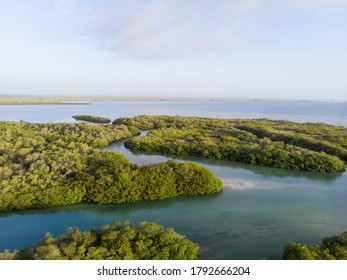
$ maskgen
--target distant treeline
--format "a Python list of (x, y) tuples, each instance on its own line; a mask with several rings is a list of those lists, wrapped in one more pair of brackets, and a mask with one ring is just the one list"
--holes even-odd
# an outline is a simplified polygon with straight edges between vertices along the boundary
[(73, 119), (84, 121), (95, 123), (102, 123), (104, 124), (111, 123), (111, 120), (107, 118), (103, 117), (87, 115), (77, 115), (72, 117), (75, 118)]
[(288, 242), (284, 248), (283, 253), (283, 259), (290, 260), (347, 260), (347, 231), (337, 236), (333, 236), (322, 239), (322, 245), (313, 245), (301, 244), (293, 242)]
[(0, 260), (194, 260), (199, 258), (198, 252), (199, 248), (198, 245), (190, 241), (184, 236), (177, 233), (172, 229), (164, 229), (163, 227), (153, 223), (141, 222), (136, 227), (132, 227), (126, 222), (118, 222), (110, 225), (105, 225), (99, 229), (93, 229), (81, 232), (77, 227), (67, 229), (66, 233), (58, 237), (52, 235), (47, 233), (44, 239), (36, 245), (17, 252), (7, 250), (0, 253)]
[(134, 126), (142, 130), (152, 130), (146, 136), (132, 138), (125, 143), (128, 148), (136, 150), (157, 151), (170, 154), (187, 155), (215, 159), (221, 159), (288, 169), (335, 173), (345, 171), (345, 162), (347, 158), (347, 128), (319, 123), (297, 123), (289, 121), (279, 121), (263, 119), (256, 120), (226, 119), (215, 119), (192, 117), (170, 116), (139, 116), (132, 118), (123, 118), (117, 119), (112, 123)]
[(70, 124), (65, 123), (61, 124), (48, 123), (44, 124), (35, 124), (23, 122), (0, 122), (0, 135), (2, 140), (0, 144), (0, 211), (19, 210), (33, 208), (42, 208), (86, 202), (101, 203), (114, 203), (133, 202), (141, 200), (154, 200), (163, 199), (180, 195), (190, 195), (214, 193), (222, 190), (222, 183), (207, 169), (193, 163), (179, 163), (172, 161), (151, 165), (140, 166), (130, 163), (125, 156), (119, 153), (100, 151), (93, 148), (108, 145), (117, 140), (140, 134), (138, 128), (121, 125), (112, 125), (100, 126), (86, 123)]

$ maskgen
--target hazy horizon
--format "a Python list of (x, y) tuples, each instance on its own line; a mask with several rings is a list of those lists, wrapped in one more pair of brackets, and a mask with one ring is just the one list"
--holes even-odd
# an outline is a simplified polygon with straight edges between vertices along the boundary
[(63, 0), (39, 1), (12, 0), (0, 2), (0, 33), (1, 37), (0, 52), (0, 96), (100, 96), (152, 98), (221, 98), (312, 100), (340, 101), (347, 99), (347, 0), (285, 0), (281, 1), (249, 0), (192, 1), (174, 0), (103, 0), (99, 1)]

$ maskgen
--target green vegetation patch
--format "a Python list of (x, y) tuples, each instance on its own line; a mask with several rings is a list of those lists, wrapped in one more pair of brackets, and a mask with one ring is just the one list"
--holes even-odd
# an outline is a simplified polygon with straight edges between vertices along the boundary
[(347, 260), (347, 231), (337, 236), (333, 236), (322, 239), (322, 245), (313, 245), (301, 244), (293, 242), (288, 242), (284, 248), (283, 253), (283, 259), (290, 260)]
[(93, 148), (108, 145), (117, 140), (140, 134), (137, 128), (120, 125), (112, 125), (100, 126), (86, 123), (72, 124), (35, 124), (23, 122), (0, 122), (0, 133), (2, 140), (0, 144), (0, 211), (20, 210), (34, 208), (44, 208), (85, 202), (100, 203), (117, 203), (164, 199), (180, 195), (192, 195), (214, 193), (222, 190), (222, 183), (207, 169), (193, 163), (178, 163), (174, 161), (152, 165), (139, 166), (129, 162), (125, 156), (119, 153), (99, 151)]
[(74, 118), (74, 119), (88, 122), (97, 123), (101, 123), (106, 124), (111, 123), (111, 120), (107, 118), (98, 116), (84, 115), (77, 115), (72, 117)]
[(345, 171), (345, 162), (347, 158), (347, 128), (319, 123), (298, 123), (287, 121), (277, 121), (264, 119), (254, 120), (242, 120), (214, 119), (191, 117), (169, 116), (139, 116), (132, 118), (122, 118), (115, 120), (113, 124), (121, 124), (134, 126), (142, 130), (152, 130), (146, 136), (132, 138), (126, 142), (126, 147), (136, 150), (157, 151), (170, 154), (187, 155), (215, 159), (221, 159), (281, 168), (319, 172), (337, 173)]
[(44, 239), (36, 245), (27, 248), (18, 252), (5, 251), (0, 253), (0, 259), (7, 260), (13, 259), (36, 260), (193, 260), (198, 259), (198, 245), (190, 241), (184, 236), (175, 232), (173, 229), (164, 229), (163, 227), (153, 223), (142, 222), (133, 228), (126, 222), (117, 222), (113, 224), (101, 226), (101, 229), (93, 229), (81, 232), (77, 227), (67, 229), (66, 233), (58, 237), (52, 235), (47, 233)]

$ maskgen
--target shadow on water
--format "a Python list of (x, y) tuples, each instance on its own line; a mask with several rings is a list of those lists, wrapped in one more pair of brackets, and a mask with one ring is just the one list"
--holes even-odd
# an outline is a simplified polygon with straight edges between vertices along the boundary
[[(229, 169), (234, 171), (239, 170), (245, 173), (250, 173), (265, 178), (291, 178), (289, 177), (305, 179), (310, 181), (329, 182), (333, 182), (341, 177), (344, 173), (335, 174), (312, 172), (296, 170), (290, 170), (250, 164), (220, 160), (206, 159), (192, 156), (170, 155), (158, 152), (138, 151), (126, 149), (123, 143), (127, 140), (122, 140), (100, 149), (103, 150), (122, 152), (132, 163), (143, 164), (151, 164), (169, 160), (186, 161), (191, 161), (202, 165), (214, 172), (217, 177), (230, 178), (224, 174), (218, 174), (221, 169), (226, 173)], [(144, 132), (140, 135), (143, 135), (147, 132)]]
[(8, 218), (12, 216), (24, 216), (43, 215), (47, 215), (59, 213), (63, 212), (68, 213), (75, 213), (87, 211), (91, 211), (95, 213), (99, 213), (120, 212), (125, 211), (128, 213), (136, 212), (145, 210), (154, 211), (158, 210), (159, 211), (172, 207), (178, 203), (191, 203), (189, 204), (198, 203), (213, 203), (223, 193), (218, 193), (214, 194), (193, 196), (182, 196), (171, 198), (166, 199), (158, 201), (142, 201), (130, 203), (112, 204), (103, 204), (83, 203), (71, 205), (61, 206), (51, 208), (43, 209), (33, 209), (18, 211), (4, 212), (0, 213), (0, 218)]

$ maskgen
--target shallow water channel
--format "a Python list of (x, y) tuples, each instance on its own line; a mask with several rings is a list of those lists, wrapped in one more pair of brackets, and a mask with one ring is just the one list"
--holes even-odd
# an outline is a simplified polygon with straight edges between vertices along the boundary
[(217, 177), (221, 178), (226, 186), (220, 194), (190, 197), (179, 197), (167, 200), (118, 205), (95, 205), (85, 204), (41, 210), (33, 210), (0, 214), (0, 249), (19, 249), (41, 240), (47, 231), (57, 235), (63, 233), (70, 226), (76, 226), (85, 229), (120, 220), (127, 220), (134, 224), (140, 221), (152, 221), (174, 229), (200, 245), (200, 251), (202, 259), (280, 259), (282, 255), (282, 248), (287, 241), (291, 240), (299, 242), (319, 242), (321, 238), (347, 230), (347, 204), (345, 203), (347, 195), (347, 178), (346, 173), (338, 175), (324, 174), (285, 170), (224, 161), (209, 160), (183, 156), (171, 156), (155, 153), (129, 151), (124, 146), (123, 140), (101, 149), (120, 152), (126, 155), (131, 162), (141, 164), (155, 163), (172, 159), (180, 161), (194, 161), (212, 170)]

